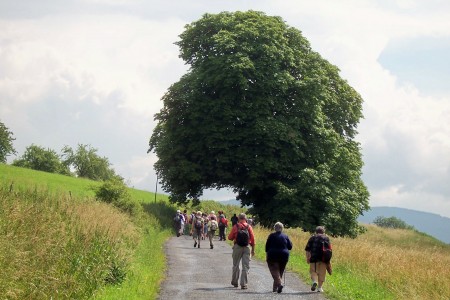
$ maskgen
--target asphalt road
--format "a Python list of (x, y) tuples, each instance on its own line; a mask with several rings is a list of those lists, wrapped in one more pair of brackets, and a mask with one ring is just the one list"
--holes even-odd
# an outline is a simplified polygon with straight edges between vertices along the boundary
[[(323, 294), (310, 291), (310, 286), (302, 282), (296, 274), (287, 271), (285, 285), (281, 294), (271, 292), (273, 280), (265, 262), (254, 260), (250, 261), (250, 269), (248, 277), (248, 289), (244, 290), (231, 286), (232, 258), (232, 248), (227, 242), (214, 240), (214, 249), (210, 249), (208, 240), (201, 240), (201, 248), (193, 248), (194, 241), (190, 235), (170, 238), (165, 246), (168, 260), (168, 269), (165, 280), (162, 284), (159, 299), (163, 300), (182, 299), (192, 299), (203, 300), (216, 298), (221, 300), (252, 299), (325, 299)], [(264, 247), (264, 245), (257, 245), (257, 247)]]

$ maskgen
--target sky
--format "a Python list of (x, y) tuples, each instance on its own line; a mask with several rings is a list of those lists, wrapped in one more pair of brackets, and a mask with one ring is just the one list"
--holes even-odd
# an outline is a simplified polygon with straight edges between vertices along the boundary
[[(358, 135), (364, 162), (363, 179), (370, 192), (370, 205), (399, 207), (434, 213), (450, 218), (450, 63), (450, 0), (324, 0), (320, 1), (298, 0), (197, 1), (177, 0), (68, 0), (64, 1), (0, 0), (0, 120), (12, 131), (18, 156), (9, 156), (9, 162), (23, 154), (26, 147), (34, 144), (60, 152), (65, 145), (76, 148), (78, 144), (92, 145), (100, 156), (108, 158), (116, 172), (126, 179), (129, 186), (155, 192), (156, 176), (152, 165), (158, 160), (154, 153), (147, 154), (149, 138), (155, 125), (154, 116), (162, 107), (162, 95), (189, 69), (179, 57), (179, 50), (175, 44), (187, 24), (199, 19), (206, 13), (255, 10), (283, 18), (288, 25), (299, 29), (311, 44), (312, 49), (340, 69), (340, 75), (364, 98), (363, 117), (358, 127)], [(235, 197), (228, 190), (212, 191), (206, 190), (202, 199), (230, 200)]]

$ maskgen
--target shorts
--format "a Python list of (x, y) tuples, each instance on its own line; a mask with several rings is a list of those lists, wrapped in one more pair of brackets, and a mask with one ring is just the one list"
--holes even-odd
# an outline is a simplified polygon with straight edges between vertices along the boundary
[(310, 271), (311, 279), (314, 281), (324, 282), (327, 270), (326, 272), (326, 263), (322, 262), (317, 262), (313, 263), (310, 263)]

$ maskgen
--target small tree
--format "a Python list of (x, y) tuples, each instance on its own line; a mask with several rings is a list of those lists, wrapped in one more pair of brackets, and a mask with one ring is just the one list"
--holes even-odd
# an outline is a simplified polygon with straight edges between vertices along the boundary
[(11, 155), (12, 154), (16, 154), (16, 152), (13, 146), (12, 141), (16, 139), (12, 137), (13, 133), (0, 121), (0, 162), (2, 163), (6, 163), (7, 156)]
[(13, 161), (12, 165), (20, 167), (28, 168), (52, 173), (57, 173), (65, 175), (70, 175), (70, 171), (68, 167), (62, 163), (59, 155), (53, 150), (49, 148), (46, 149), (42, 147), (36, 145), (32, 145), (27, 147), (23, 155), (19, 158)]
[(389, 217), (377, 216), (373, 222), (376, 225), (380, 227), (386, 228), (403, 229), (414, 229), (414, 227), (408, 224), (402, 220), (393, 216)]
[(75, 172), (78, 177), (83, 177), (95, 180), (107, 180), (111, 179), (115, 177), (119, 177), (111, 167), (108, 158), (104, 157), (100, 157), (97, 153), (97, 149), (93, 148), (89, 145), (79, 144), (77, 149), (75, 152), (70, 146), (65, 146), (62, 151), (63, 152), (64, 164), (74, 168)]

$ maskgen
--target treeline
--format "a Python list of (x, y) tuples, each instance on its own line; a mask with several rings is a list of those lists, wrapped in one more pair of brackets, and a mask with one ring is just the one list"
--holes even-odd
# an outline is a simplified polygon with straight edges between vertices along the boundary
[[(102, 157), (97, 154), (98, 150), (89, 145), (79, 144), (75, 150), (66, 145), (62, 148), (61, 153), (57, 153), (55, 150), (32, 144), (26, 148), (23, 154), (18, 158), (13, 160), (12, 165), (47, 172), (86, 178), (94, 180), (107, 180), (116, 179), (123, 180), (122, 177), (116, 174), (107, 157)], [(17, 154), (13, 144), (14, 139), (13, 132), (0, 121), (0, 163), (7, 163), (7, 156)]]

